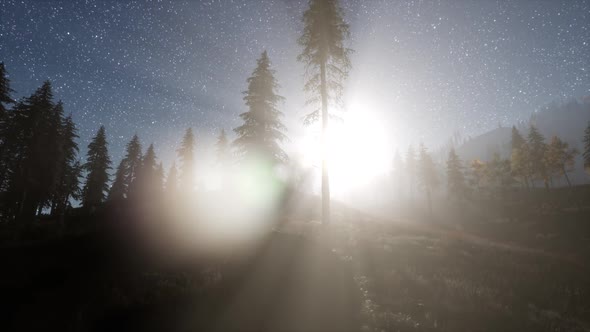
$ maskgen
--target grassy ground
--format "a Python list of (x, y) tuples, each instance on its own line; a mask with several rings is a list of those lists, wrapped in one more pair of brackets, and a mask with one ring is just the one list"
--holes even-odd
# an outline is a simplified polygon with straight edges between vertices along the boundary
[(363, 289), (365, 297), (364, 311), (368, 327), (374, 330), (403, 331), (428, 331), (433, 330), (456, 331), (582, 331), (589, 328), (590, 306), (590, 282), (587, 269), (562, 258), (540, 252), (523, 250), (447, 233), (438, 235), (392, 229), (389, 233), (378, 233), (366, 232), (355, 240), (357, 244), (350, 250), (350, 259), (354, 262), (357, 280)]
[[(326, 227), (307, 220), (314, 219), (309, 210), (303, 220), (295, 214), (286, 220), (280, 233), (273, 234), (269, 245), (238, 261), (210, 262), (170, 267), (157, 266), (120, 254), (130, 249), (111, 244), (112, 239), (94, 233), (38, 245), (4, 247), (0, 258), (5, 269), (0, 279), (3, 298), (1, 312), (9, 317), (2, 320), (4, 325), (16, 330), (59, 328), (66, 330), (110, 330), (114, 329), (162, 331), (179, 330), (287, 330), (289, 326), (305, 330), (342, 330), (343, 326), (364, 331), (590, 331), (590, 278), (587, 251), (574, 249), (587, 247), (587, 220), (567, 214), (558, 214), (547, 218), (497, 222), (471, 222), (460, 227), (427, 223), (385, 221), (336, 205), (333, 225)], [(239, 324), (221, 325), (215, 322), (239, 322)], [(316, 325), (299, 325), (302, 320)], [(236, 301), (236, 294), (241, 294), (241, 301)]]

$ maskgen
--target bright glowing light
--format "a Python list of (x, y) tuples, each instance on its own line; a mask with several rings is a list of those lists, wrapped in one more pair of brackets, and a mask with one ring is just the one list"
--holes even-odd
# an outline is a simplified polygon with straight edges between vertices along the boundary
[(203, 238), (200, 242), (220, 241), (221, 245), (228, 241), (238, 242), (249, 240), (259, 234), (272, 230), (275, 215), (283, 192), (283, 180), (278, 168), (268, 161), (261, 157), (241, 162), (240, 167), (224, 166), (212, 163), (211, 167), (199, 169), (203, 176), (203, 190), (194, 195), (194, 202), (190, 205), (195, 208), (191, 214), (201, 221), (198, 230)]
[[(328, 132), (327, 143), (327, 151), (329, 167), (331, 188), (334, 193), (345, 193), (357, 187), (365, 184), (379, 176), (387, 173), (390, 168), (393, 148), (391, 140), (388, 136), (383, 123), (370, 108), (365, 106), (361, 103), (354, 103), (349, 106), (350, 111), (344, 114), (343, 121), (332, 121)], [(321, 171), (321, 149), (319, 128), (309, 128), (302, 142), (301, 151), (304, 166), (316, 168), (318, 175)]]

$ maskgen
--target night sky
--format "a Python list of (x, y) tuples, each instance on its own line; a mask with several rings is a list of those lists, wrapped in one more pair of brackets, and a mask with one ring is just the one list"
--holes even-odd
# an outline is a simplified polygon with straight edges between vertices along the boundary
[[(220, 128), (230, 130), (239, 124), (238, 114), (245, 110), (241, 94), (261, 52), (267, 49), (281, 86), (280, 94), (287, 98), (282, 108), (292, 144), (297, 141), (302, 129), (300, 118), (304, 114), (303, 65), (295, 61), (300, 49), (296, 42), (302, 27), (301, 16), (308, 2), (287, 0), (263, 1), (91, 1), (24, 1), (0, 0), (0, 61), (4, 61), (17, 97), (29, 95), (47, 79), (53, 81), (56, 99), (64, 100), (66, 113), (73, 114), (80, 130), (82, 156), (86, 151), (86, 145), (101, 124), (106, 126), (114, 162), (118, 163), (125, 144), (136, 131), (144, 144), (155, 141), (158, 154), (169, 162), (186, 126), (194, 127), (201, 149), (210, 149), (209, 137), (216, 135)], [(552, 101), (590, 95), (590, 2), (586, 1), (364, 1), (342, 1), (351, 30), (352, 70), (347, 86), (345, 101), (369, 109), (385, 121), (397, 146), (423, 141), (433, 147), (445, 140), (457, 129), (466, 137), (525, 119), (535, 110)]]

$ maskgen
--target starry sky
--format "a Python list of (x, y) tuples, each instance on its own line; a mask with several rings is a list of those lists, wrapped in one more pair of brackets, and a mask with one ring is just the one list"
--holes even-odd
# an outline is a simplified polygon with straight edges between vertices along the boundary
[[(105, 125), (115, 163), (121, 158), (125, 144), (135, 132), (144, 144), (155, 141), (157, 153), (166, 161), (170, 161), (185, 128), (192, 125), (203, 150), (208, 149), (221, 127), (230, 130), (240, 124), (238, 114), (245, 111), (241, 94), (261, 52), (268, 51), (281, 87), (279, 91), (286, 99), (282, 107), (292, 144), (297, 141), (303, 131), (300, 119), (304, 115), (303, 66), (295, 60), (300, 49), (296, 41), (302, 29), (301, 16), (308, 3), (300, 0), (136, 1), (94, 0), (78, 1), (28, 0), (0, 0), (0, 61), (5, 62), (16, 97), (26, 96), (48, 79), (54, 84), (56, 98), (64, 101), (66, 113), (72, 113), (79, 128), (81, 152), (85, 153), (87, 144), (101, 124)], [(549, 102), (590, 95), (590, 1), (558, 0), (528, 1), (445, 1), (343, 0), (342, 5), (352, 34), (348, 44), (355, 51), (351, 58), (353, 67), (346, 85), (344, 101), (375, 113), (385, 123), (398, 147), (421, 141), (434, 147), (458, 130), (465, 137), (528, 118), (531, 113)]]

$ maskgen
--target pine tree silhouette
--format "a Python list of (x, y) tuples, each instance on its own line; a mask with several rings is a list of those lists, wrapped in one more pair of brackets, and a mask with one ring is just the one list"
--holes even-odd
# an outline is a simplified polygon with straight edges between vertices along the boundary
[(179, 188), (186, 192), (193, 190), (195, 182), (195, 166), (194, 157), (195, 139), (193, 133), (192, 128), (188, 128), (185, 133), (182, 140), (180, 148), (177, 151), (181, 162), (180, 173), (180, 183)]
[(257, 61), (257, 66), (251, 76), (247, 79), (248, 87), (244, 94), (244, 101), (249, 110), (239, 115), (245, 123), (233, 130), (238, 136), (233, 143), (238, 148), (238, 156), (240, 160), (257, 158), (261, 157), (275, 163), (281, 163), (287, 161), (287, 156), (279, 144), (287, 138), (283, 132), (287, 129), (280, 120), (282, 114), (278, 109), (276, 105), (284, 99), (275, 92), (278, 87), (266, 50)]
[(8, 110), (7, 105), (13, 104), (14, 100), (12, 99), (11, 95), (14, 91), (10, 88), (10, 81), (7, 75), (8, 75), (5, 66), (3, 62), (0, 62), (0, 125), (5, 117)]
[(111, 168), (111, 161), (108, 152), (108, 144), (106, 140), (105, 126), (101, 126), (97, 133), (88, 146), (87, 161), (83, 167), (87, 172), (86, 181), (82, 193), (82, 204), (84, 208), (91, 211), (100, 206), (105, 199), (108, 190), (109, 174), (108, 172)]
[(108, 200), (120, 200), (125, 198), (125, 194), (126, 190), (125, 185), (127, 169), (126, 163), (123, 158), (120, 162), (116, 169), (115, 178), (113, 183), (109, 191)]
[(158, 169), (157, 157), (155, 152), (154, 145), (150, 144), (142, 160), (142, 164), (136, 181), (135, 187), (138, 192), (143, 194), (143, 197), (148, 198), (154, 198), (159, 191), (156, 176)]
[(343, 45), (345, 40), (349, 38), (349, 27), (343, 19), (343, 12), (337, 0), (309, 0), (309, 7), (304, 13), (303, 18), (304, 30), (297, 42), (303, 49), (297, 60), (305, 64), (307, 80), (304, 88), (309, 94), (308, 104), (320, 106), (304, 117), (304, 124), (310, 124), (321, 120), (322, 126), (322, 145), (324, 146), (322, 156), (322, 218), (324, 223), (328, 223), (330, 219), (330, 193), (328, 167), (325, 144), (324, 144), (329, 122), (328, 101), (336, 102), (340, 101), (343, 88), (342, 83), (346, 78), (351, 67), (349, 57), (351, 50)]
[[(77, 135), (75, 126), (71, 117), (65, 118), (62, 102), (54, 103), (51, 83), (47, 81), (29, 97), (23, 99), (7, 112), (3, 105), (13, 101), (8, 93), (12, 91), (8, 85), (8, 81), (1, 72), (0, 82), (2, 113), (0, 128), (0, 188), (3, 192), (2, 213), (3, 218), (10, 219), (19, 218), (27, 222), (32, 221), (36, 214), (40, 214), (44, 208), (50, 208), (53, 215), (63, 213), (70, 197), (76, 197), (79, 192), (80, 167), (76, 160), (78, 149), (76, 141)], [(5, 71), (1, 65), (0, 71)]]
[(11, 114), (8, 113), (8, 106), (14, 104), (14, 101), (10, 94), (14, 92), (10, 86), (10, 81), (7, 76), (7, 72), (3, 62), (0, 62), (0, 190), (6, 190), (7, 177), (9, 173), (10, 161), (8, 160), (10, 155), (8, 146), (7, 145), (7, 140), (9, 139), (11, 132), (9, 124), (10, 120), (9, 118)]
[(19, 102), (9, 116), (8, 131), (6, 138), (6, 148), (4, 152), (9, 152), (9, 174), (8, 181), (9, 201), (6, 206), (13, 211), (13, 215), (17, 216), (25, 221), (31, 221), (43, 208), (48, 206), (59, 179), (59, 158), (54, 158), (60, 155), (60, 134), (63, 124), (63, 108), (61, 103), (54, 104), (51, 83), (47, 81), (29, 97)]
[(154, 176), (155, 171), (157, 167), (157, 159), (153, 143), (151, 144), (150, 144), (142, 160), (141, 171), (145, 174), (144, 176), (150, 177), (150, 178)]
[(126, 146), (126, 154), (117, 168), (116, 177), (109, 193), (109, 200), (118, 200), (128, 198), (132, 192), (135, 193), (135, 188), (133, 188), (140, 171), (142, 163), (142, 151), (141, 144), (136, 133)]
[(60, 144), (61, 146), (59, 158), (59, 176), (56, 188), (53, 193), (51, 212), (54, 216), (58, 215), (63, 217), (70, 198), (76, 199), (80, 199), (80, 178), (82, 174), (82, 168), (77, 158), (79, 149), (76, 140), (79, 136), (77, 134), (77, 129), (70, 114), (64, 121), (62, 130), (60, 136)]

